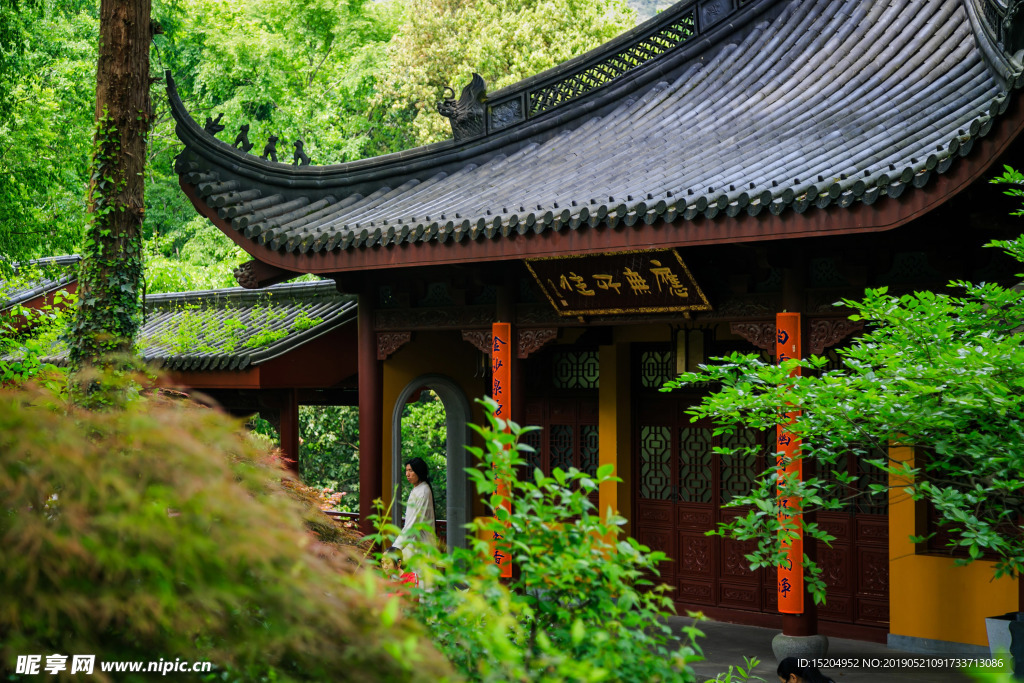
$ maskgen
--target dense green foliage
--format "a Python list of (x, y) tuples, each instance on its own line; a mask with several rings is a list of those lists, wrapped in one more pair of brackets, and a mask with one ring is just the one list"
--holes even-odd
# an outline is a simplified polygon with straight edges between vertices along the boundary
[(300, 406), (300, 444), (299, 471), (303, 481), (306, 485), (344, 494), (334, 509), (342, 511), (359, 513), (358, 407), (348, 406)]
[[(194, 215), (183, 223), (179, 229), (172, 231), (172, 236), (165, 237), (156, 232), (146, 243), (146, 287), (148, 293), (210, 290), (238, 286), (232, 271), (250, 258), (242, 249), (226, 238), (218, 228), (201, 216)], [(152, 189), (159, 193), (164, 189), (162, 185), (154, 185)]]
[(98, 660), (206, 660), (234, 673), (222, 680), (300, 680), (435, 681), (447, 678), (449, 669), (412, 620), (402, 619), (370, 573), (342, 571), (316, 557), (297, 505), (282, 491), (280, 464), (219, 412), (159, 397), (137, 397), (114, 409), (91, 413), (68, 405), (45, 391), (0, 392), (0, 594), (0, 660), (9, 671), (18, 653), (95, 653)]
[[(470, 448), (479, 466), (468, 470), (479, 494), (498, 511), (498, 518), (477, 519), (470, 526), (473, 549), (455, 549), (445, 556), (434, 546), (418, 548), (411, 565), (423, 581), (406, 605), (410, 614), (429, 628), (434, 642), (463, 676), (474, 681), (678, 681), (695, 680), (686, 663), (695, 659), (694, 648), (676, 641), (664, 620), (672, 611), (667, 587), (651, 585), (664, 555), (620, 535), (625, 520), (610, 510), (600, 515), (588, 498), (600, 484), (613, 481), (611, 465), (602, 467), (594, 478), (573, 468), (567, 472), (557, 469), (548, 478), (535, 469), (533, 478), (517, 478), (525, 462), (518, 439), (527, 430), (500, 420), (489, 415), (489, 426), (475, 428), (486, 448)], [(493, 560), (490, 541), (497, 533), (508, 541), (518, 574), (503, 585)], [(499, 478), (507, 483), (513, 514), (506, 513), (495, 482)], [(496, 405), (488, 401), (489, 413)]]
[(48, 0), (21, 2), (3, 0), (0, 4), (0, 206), (0, 254), (14, 260), (69, 253), (78, 249), (86, 220), (85, 199), (92, 136), (98, 26), (98, 3)]
[[(854, 311), (852, 319), (865, 321), (868, 330), (840, 353), (842, 368), (820, 373), (827, 360), (819, 358), (768, 366), (755, 356), (733, 355), (667, 384), (669, 389), (693, 383), (714, 382), (721, 387), (690, 412), (696, 419), (713, 418), (718, 433), (744, 426), (772, 430), (788, 421), (787, 412), (801, 411), (790, 429), (802, 442), (801, 457), (817, 466), (818, 477), (777, 481), (773, 468), (764, 474), (756, 491), (730, 504), (751, 506), (750, 511), (720, 531), (738, 538), (759, 540), (759, 549), (749, 557), (753, 566), (772, 566), (781, 560), (776, 483), (783, 494), (801, 496), (806, 510), (838, 508), (855, 495), (884, 495), (889, 488), (881, 483), (859, 488), (841, 463), (847, 457), (855, 457), (874, 468), (913, 483), (899, 488), (914, 499), (929, 502), (938, 512), (955, 545), (969, 554), (959, 562), (971, 562), (986, 552), (996, 557), (995, 576), (1020, 576), (1024, 568), (1024, 344), (1024, 292), (992, 284), (949, 283), (953, 293), (920, 292), (893, 297), (883, 288), (867, 291), (863, 300), (841, 302)], [(891, 458), (889, 446), (912, 446), (918, 454), (912, 467)], [(1024, 239), (991, 243), (1024, 262)], [(805, 525), (808, 534), (825, 542), (832, 538), (812, 523)], [(808, 583), (816, 599), (824, 597), (824, 585), (817, 577)], [(789, 378), (793, 367), (804, 368), (804, 376)], [(814, 565), (805, 559), (805, 567), (815, 572)]]
[(55, 294), (53, 301), (38, 308), (16, 306), (9, 309), (0, 318), (0, 386), (22, 385), (30, 380), (44, 383), (55, 388), (63, 385), (66, 379), (63, 370), (44, 360), (56, 346), (60, 337), (69, 328), (77, 297), (62, 290)]
[[(300, 474), (307, 485), (344, 493), (336, 509), (348, 512), (359, 512), (358, 408), (350, 406), (301, 406), (300, 411)], [(447, 474), (445, 413), (440, 399), (432, 391), (424, 391), (421, 400), (407, 404), (403, 412), (401, 436), (403, 462), (415, 457), (422, 457), (429, 465), (436, 513), (439, 519), (444, 519), (447, 507)], [(398, 501), (406, 501), (410, 491), (408, 482), (401, 476), (401, 489), (398, 494)]]
[(622, 0), (605, 0), (601, 2), (581, 2), (577, 0), (489, 0), (405, 0), (406, 20), (387, 47), (390, 78), (382, 80), (374, 102), (413, 115), (411, 129), (418, 145), (451, 138), (450, 122), (437, 114), (436, 103), (442, 99), (445, 85), (452, 87), (457, 97), (474, 72), (481, 73), (491, 91), (507, 86), (558, 64), (605, 42), (633, 25), (636, 16)]
[[(233, 286), (232, 268), (247, 258), (231, 241), (197, 215), (179, 187), (171, 166), (179, 148), (163, 90), (163, 69), (171, 69), (187, 107), (198, 121), (224, 114), (222, 139), (231, 142), (240, 125), (248, 123), (257, 154), (270, 133), (278, 136), (282, 161), (290, 161), (292, 140), (303, 139), (314, 164), (341, 162), (393, 152), (451, 134), (433, 107), (448, 82), (459, 89), (474, 69), (485, 76), (493, 89), (553, 65), (630, 27), (635, 17), (617, 0), (581, 4), (574, 0), (453, 3), (429, 7), (420, 0), (308, 0), (298, 3), (273, 0), (244, 4), (199, 0), (154, 0), (153, 16), (165, 33), (155, 36), (152, 57), (154, 116), (146, 167), (146, 284), (149, 292), (193, 290)], [(0, 201), (6, 209), (0, 221), (0, 253), (16, 260), (81, 250), (94, 108), (98, 3), (88, 0), (3, 0), (0, 6)]]

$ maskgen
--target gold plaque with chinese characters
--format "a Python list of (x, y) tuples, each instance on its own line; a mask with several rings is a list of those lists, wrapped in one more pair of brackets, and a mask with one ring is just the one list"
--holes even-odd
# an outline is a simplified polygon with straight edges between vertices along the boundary
[(526, 265), (548, 299), (560, 315), (567, 316), (676, 312), (711, 310), (710, 304), (683, 261), (674, 249), (663, 249), (580, 256), (570, 256), (527, 259)]

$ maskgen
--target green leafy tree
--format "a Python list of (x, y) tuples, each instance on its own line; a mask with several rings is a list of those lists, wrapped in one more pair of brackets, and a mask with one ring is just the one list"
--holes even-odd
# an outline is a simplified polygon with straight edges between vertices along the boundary
[[(345, 494), (336, 509), (348, 512), (358, 512), (359, 491), (358, 430), (358, 408), (353, 406), (301, 406), (299, 415), (301, 443), (300, 448), (300, 471), (303, 481), (310, 486), (331, 489)], [(447, 509), (447, 496), (446, 421), (442, 402), (433, 392), (425, 391), (420, 401), (408, 404), (403, 411), (402, 428), (402, 460), (420, 457), (426, 461), (430, 470), (436, 513), (443, 520)], [(402, 476), (398, 500), (403, 501), (408, 498), (410, 487)]]
[[(600, 515), (588, 498), (603, 483), (614, 481), (611, 465), (601, 467), (593, 477), (579, 471), (555, 469), (549, 478), (536, 469), (530, 479), (517, 478), (525, 463), (520, 436), (530, 429), (493, 417), (496, 404), (487, 399), (489, 424), (475, 429), (486, 446), (470, 449), (479, 466), (467, 470), (480, 494), (497, 512), (497, 518), (478, 519), (469, 525), (473, 548), (442, 553), (434, 546), (418, 548), (411, 565), (422, 581), (406, 605), (411, 615), (429, 628), (435, 643), (461, 675), (476, 681), (695, 681), (687, 663), (697, 658), (692, 644), (678, 643), (665, 619), (673, 610), (667, 587), (654, 585), (658, 565), (666, 556), (620, 534), (625, 520), (610, 510)], [(489, 539), (503, 536), (518, 573), (504, 585), (499, 578)], [(506, 513), (496, 482), (500, 478), (506, 485), (513, 513)], [(398, 530), (389, 526), (378, 540), (386, 547), (387, 534)], [(699, 633), (688, 629), (689, 642)]]
[(79, 245), (85, 221), (85, 189), (88, 183), (90, 140), (92, 134), (98, 12), (93, 3), (44, 1), (21, 3), (0, 2), (0, 204), (4, 206), (0, 219), (0, 254), (20, 261), (39, 256), (72, 253)]
[[(803, 480), (776, 477), (774, 468), (766, 472), (751, 495), (735, 498), (731, 506), (750, 506), (748, 512), (720, 529), (720, 533), (759, 541), (758, 549), (748, 557), (753, 567), (774, 566), (782, 560), (780, 541), (790, 536), (791, 523), (780, 523), (777, 493), (801, 497), (805, 511), (837, 509), (854, 496), (879, 496), (885, 503), (888, 485), (859, 486), (843, 465), (847, 457), (858, 458), (871, 467), (908, 483), (899, 490), (936, 508), (952, 545), (968, 552), (958, 563), (969, 563), (987, 553), (995, 558), (995, 576), (1019, 577), (1024, 569), (1024, 388), (1024, 292), (990, 283), (952, 282), (952, 293), (919, 292), (896, 297), (883, 288), (868, 290), (862, 300), (841, 302), (854, 311), (850, 319), (865, 321), (868, 330), (839, 352), (841, 368), (825, 372), (822, 357), (770, 366), (752, 355), (734, 354), (666, 384), (666, 390), (708, 381), (719, 387), (690, 412), (695, 419), (711, 418), (718, 434), (745, 427), (773, 430), (799, 410), (795, 422), (787, 428), (801, 441), (800, 457), (818, 473)], [(811, 572), (808, 586), (817, 601), (824, 600), (825, 589), (814, 564), (805, 557), (805, 568)], [(991, 243), (1024, 262), (1024, 237), (1012, 241)], [(918, 455), (912, 464), (892, 458), (890, 447), (913, 447)], [(813, 524), (805, 524), (805, 533), (826, 543), (833, 538)], [(790, 370), (802, 368), (803, 376), (789, 377)]]
[[(154, 39), (158, 64), (174, 74), (179, 92), (192, 113), (200, 120), (221, 115), (227, 128), (220, 136), (230, 143), (241, 124), (248, 124), (254, 154), (260, 154), (269, 135), (279, 136), (278, 154), (281, 161), (290, 161), (293, 141), (301, 139), (314, 164), (330, 164), (383, 154), (408, 146), (403, 113), (368, 103), (380, 77), (386, 78), (383, 47), (395, 32), (401, 5), (393, 2), (313, 0), (298, 3), (269, 0), (235, 5), (209, 0), (157, 1), (153, 12), (165, 32)], [(145, 231), (153, 257), (145, 275), (155, 291), (234, 285), (230, 270), (247, 256), (215, 228), (210, 235), (195, 226), (195, 210), (180, 190), (172, 159), (180, 150), (165, 97), (155, 97), (154, 125), (149, 160)], [(186, 246), (196, 238), (202, 238), (202, 245)]]
[(482, 75), (491, 91), (520, 81), (606, 42), (636, 24), (635, 14), (622, 0), (603, 0), (599, 2), (519, 0), (405, 0), (405, 22), (388, 46), (388, 67), (392, 77), (382, 83), (376, 101), (413, 114), (412, 128), (417, 145), (451, 138), (450, 123), (434, 109), (448, 85), (459, 93), (475, 72)]
[(359, 512), (358, 408), (351, 406), (300, 406), (299, 418), (301, 442), (299, 460), (299, 468), (302, 479), (309, 486), (328, 489), (344, 494), (335, 509), (346, 512)]
[[(234, 269), (251, 258), (204, 217), (192, 215), (172, 237), (163, 237), (157, 232), (146, 243), (145, 285), (148, 293), (195, 291), (234, 287), (238, 286), (233, 274)], [(165, 243), (169, 243), (170, 249), (164, 249)]]
[[(477, 70), (485, 75), (492, 90), (540, 71), (590, 48), (632, 26), (632, 15), (619, 0), (493, 3), (431, 4), (425, 0), (304, 0), (298, 3), (272, 0), (237, 5), (208, 0), (155, 0), (151, 13), (163, 32), (152, 37), (158, 70), (171, 69), (187, 107), (199, 120), (224, 114), (224, 140), (230, 142), (240, 124), (248, 124), (257, 155), (270, 134), (279, 136), (279, 156), (288, 161), (294, 141), (301, 138), (315, 165), (343, 162), (390, 153), (448, 136), (448, 123), (433, 110), (446, 84), (458, 88)], [(89, 74), (98, 60), (96, 39), (101, 27), (97, 3), (80, 0), (0, 0), (0, 200), (7, 210), (0, 220), (0, 253), (17, 260), (80, 250), (88, 220), (86, 196), (97, 199), (90, 166), (96, 109)], [(150, 263), (144, 275), (150, 292), (232, 285), (230, 271), (244, 255), (224, 234), (197, 229), (194, 210), (179, 188), (172, 162), (180, 147), (159, 78), (153, 78), (153, 107), (145, 119), (149, 129), (144, 168), (128, 171), (126, 178), (146, 180), (145, 213), (141, 229)], [(107, 170), (96, 177), (108, 188), (121, 182)], [(134, 265), (113, 285), (132, 287)], [(123, 316), (114, 323), (127, 333), (129, 320)], [(84, 242), (87, 251), (97, 244), (95, 235)], [(122, 303), (104, 308), (119, 316)], [(104, 213), (93, 213), (94, 222), (107, 220)], [(121, 216), (120, 203), (105, 203)]]
[(96, 76), (95, 128), (89, 185), (89, 209), (91, 219), (83, 246), (79, 282), (80, 300), (71, 336), (70, 360), (77, 366), (104, 363), (110, 354), (125, 355), (132, 351), (140, 320), (139, 292), (142, 275), (142, 224), (144, 216), (144, 170), (151, 116), (149, 54), (153, 30), (150, 0), (103, 0), (100, 7), (99, 48)]

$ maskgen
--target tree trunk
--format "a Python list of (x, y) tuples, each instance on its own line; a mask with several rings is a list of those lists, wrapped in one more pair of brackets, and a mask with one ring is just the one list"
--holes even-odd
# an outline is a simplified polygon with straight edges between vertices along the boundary
[(101, 0), (100, 34), (95, 113), (96, 125), (88, 200), (91, 217), (84, 244), (79, 281), (79, 303), (72, 332), (71, 359), (76, 367), (111, 364), (113, 357), (130, 355), (139, 324), (139, 288), (142, 275), (141, 237), (144, 214), (144, 171), (147, 137), (151, 122), (149, 56), (151, 37), (151, 0)]

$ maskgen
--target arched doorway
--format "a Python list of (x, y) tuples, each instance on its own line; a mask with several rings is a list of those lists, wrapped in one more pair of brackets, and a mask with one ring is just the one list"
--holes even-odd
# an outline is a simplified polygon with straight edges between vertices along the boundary
[[(447, 506), (445, 511), (447, 523), (447, 547), (466, 547), (466, 525), (468, 518), (470, 497), (469, 484), (465, 469), (468, 464), (468, 453), (465, 448), (469, 441), (470, 404), (459, 385), (450, 378), (436, 374), (428, 374), (419, 377), (408, 384), (399, 395), (394, 405), (392, 417), (392, 471), (391, 492), (399, 490), (403, 474), (401, 429), (403, 410), (410, 397), (422, 389), (432, 390), (440, 399), (445, 409), (447, 473)], [(397, 501), (392, 507), (392, 522), (400, 526), (400, 506)]]

